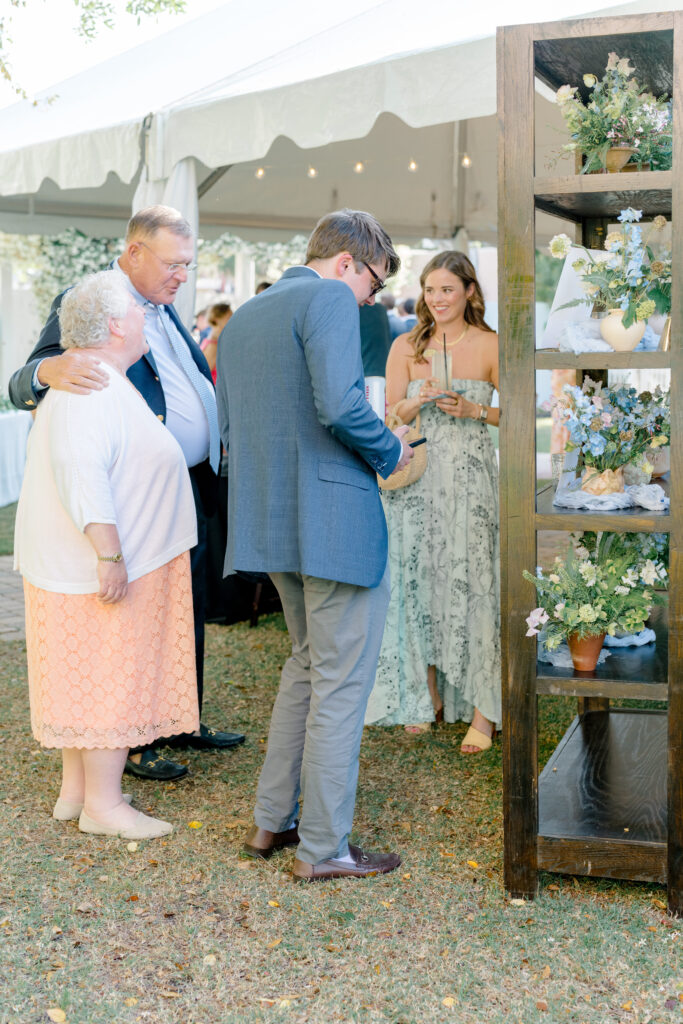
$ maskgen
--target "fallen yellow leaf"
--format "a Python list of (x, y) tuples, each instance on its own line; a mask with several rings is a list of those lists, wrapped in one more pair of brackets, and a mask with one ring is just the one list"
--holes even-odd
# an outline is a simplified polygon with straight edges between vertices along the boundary
[(478, 863), (474, 860), (467, 860), (467, 865), (475, 869), (479, 867)]
[(668, 909), (666, 903), (658, 899), (653, 899), (653, 904), (660, 909), (664, 910)]
[(213, 954), (209, 954), (204, 957), (204, 964), (210, 966), (215, 965), (216, 961), (216, 956)]
[(456, 1001), (454, 997), (449, 996), (442, 999), (442, 1005), (449, 1007), (453, 1007)]
[(526, 900), (517, 898), (514, 898), (510, 900), (510, 904), (513, 906), (526, 906)]
[(633, 1005), (632, 1000), (629, 1000), (629, 1001), (623, 1004), (622, 1004), (621, 1008), (627, 1011), (631, 1010)]
[(49, 1019), (57, 1024), (62, 1024), (67, 1020), (66, 1015), (64, 1011), (60, 1008), (51, 1008), (46, 1011)]
[(279, 907), (279, 903), (278, 902), (273, 900), (269, 900), (268, 902), (268, 906), (273, 907)]
[(548, 979), (551, 975), (551, 969), (549, 965), (546, 965), (543, 969), (542, 973), (542, 977)]
[(125, 1005), (129, 1006), (133, 1006), (137, 1004), (138, 1000), (136, 997), (129, 997), (124, 1000)]
[(199, 821), (192, 821), (188, 823), (188, 827), (194, 829), (199, 829), (203, 827), (203, 823)]
[(281, 936), (270, 943), (269, 944), (268, 943), (266, 948), (271, 949), (276, 947), (283, 941)]
[(411, 879), (411, 875), (410, 873), (406, 873), (402, 876), (404, 880), (408, 880)]
[(127, 844), (127, 850), (130, 852), (136, 852), (138, 848), (138, 843), (136, 842), (131, 842)]

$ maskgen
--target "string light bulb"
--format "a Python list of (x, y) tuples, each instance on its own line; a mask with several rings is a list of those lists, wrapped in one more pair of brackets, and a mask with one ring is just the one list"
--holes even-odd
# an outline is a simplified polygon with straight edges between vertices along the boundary
[(416, 172), (418, 168), (418, 165), (416, 161), (411, 159), (408, 165), (408, 170), (411, 172)]
[(313, 178), (317, 177), (318, 173), (317, 169), (313, 166), (309, 166), (307, 173), (308, 177), (312, 179)]
[(472, 166), (472, 161), (468, 154), (465, 152), (462, 157), (461, 162), (461, 166), (464, 168), (468, 168)]
[(357, 161), (354, 165), (354, 172), (361, 175), (365, 169), (365, 164), (361, 161)]
[(255, 177), (260, 180), (261, 179), (265, 176), (265, 168), (263, 167), (258, 167), (256, 171), (255, 172)]

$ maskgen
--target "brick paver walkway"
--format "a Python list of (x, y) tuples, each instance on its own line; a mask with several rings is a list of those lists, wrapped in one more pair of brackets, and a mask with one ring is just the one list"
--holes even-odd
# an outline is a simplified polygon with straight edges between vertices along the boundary
[(12, 570), (13, 560), (12, 556), (0, 556), (0, 641), (16, 640), (25, 639), (23, 580), (20, 574)]

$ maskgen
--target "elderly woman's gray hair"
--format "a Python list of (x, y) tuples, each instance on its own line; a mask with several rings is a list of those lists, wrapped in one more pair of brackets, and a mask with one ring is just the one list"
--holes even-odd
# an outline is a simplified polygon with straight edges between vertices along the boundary
[(125, 317), (132, 297), (121, 274), (108, 270), (87, 276), (64, 295), (59, 311), (59, 318), (62, 348), (88, 348), (102, 346), (110, 337), (109, 323), (110, 318), (119, 319)]

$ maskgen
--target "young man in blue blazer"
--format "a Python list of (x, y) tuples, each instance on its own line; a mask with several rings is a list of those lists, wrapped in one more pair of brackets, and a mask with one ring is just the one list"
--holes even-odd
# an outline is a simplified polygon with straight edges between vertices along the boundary
[[(224, 572), (268, 572), (280, 595), (292, 643), (292, 655), (284, 667), (270, 727), (267, 754), (258, 785), (253, 826), (244, 845), (245, 854), (264, 858), (283, 846), (298, 843), (293, 876), (306, 880), (385, 873), (400, 865), (399, 855), (370, 853), (348, 843), (355, 802), (359, 754), (366, 704), (373, 684), (389, 597), (386, 524), (377, 486), (377, 473), (384, 477), (407, 464), (413, 452), (402, 439), (406, 426), (390, 432), (365, 399), (359, 328), (359, 305), (373, 302), (385, 279), (399, 268), (399, 259), (387, 234), (370, 214), (344, 209), (322, 218), (309, 241), (306, 265), (287, 270), (276, 284), (238, 309), (219, 338), (217, 392), (222, 440), (228, 450), (229, 478), (228, 539)], [(299, 796), (304, 797), (300, 823), (296, 820)]]

